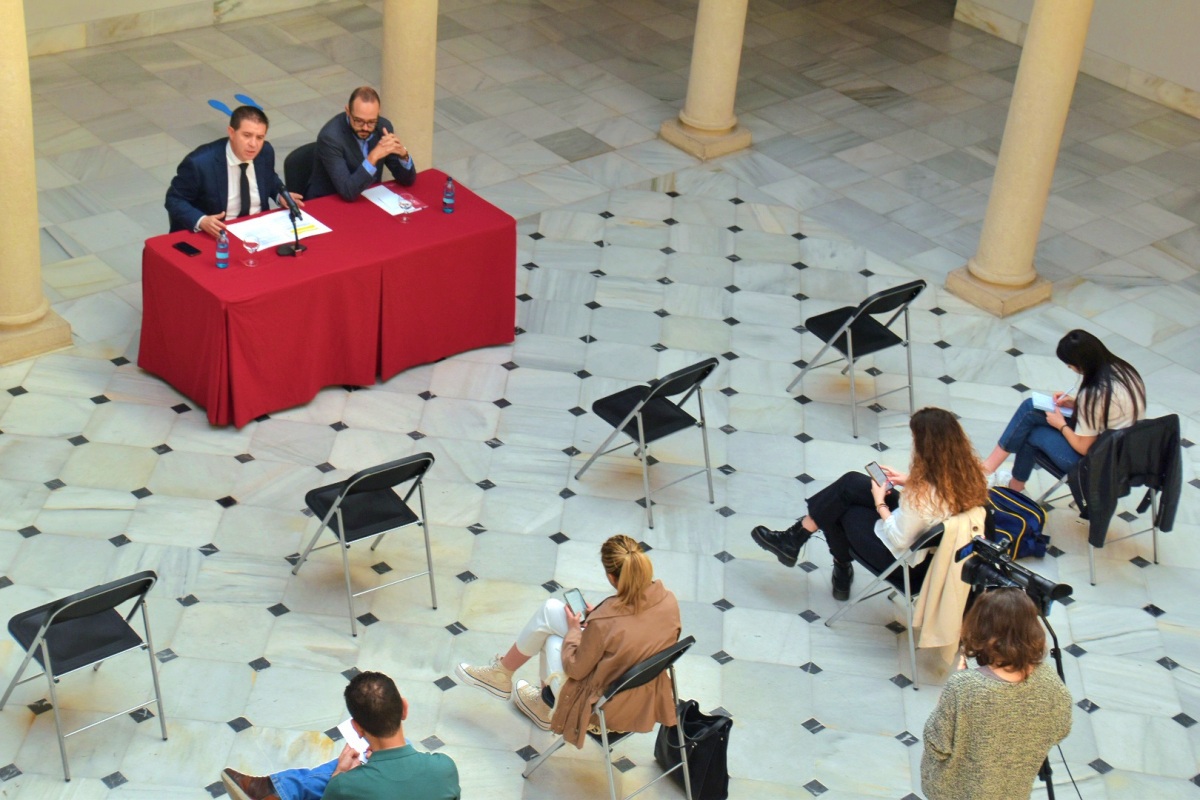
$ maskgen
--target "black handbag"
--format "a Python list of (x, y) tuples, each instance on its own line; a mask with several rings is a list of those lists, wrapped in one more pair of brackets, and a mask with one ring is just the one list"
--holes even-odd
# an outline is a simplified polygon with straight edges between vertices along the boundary
[[(729, 716), (703, 714), (695, 700), (679, 701), (677, 712), (682, 725), (687, 749), (687, 759), (693, 800), (726, 800), (728, 793), (727, 755), (729, 736), (733, 721)], [(679, 732), (676, 726), (660, 725), (654, 749), (655, 759), (665, 771), (681, 763)], [(684, 777), (681, 770), (676, 770), (669, 775), (680, 787), (684, 788)]]

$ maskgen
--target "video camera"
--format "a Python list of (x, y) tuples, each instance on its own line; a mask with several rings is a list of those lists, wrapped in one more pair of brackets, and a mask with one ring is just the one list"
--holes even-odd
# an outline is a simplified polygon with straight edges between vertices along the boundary
[(1056, 600), (1061, 601), (1074, 591), (1070, 585), (1055, 582), (1014, 562), (1004, 547), (978, 536), (955, 553), (955, 562), (963, 562), (961, 574), (962, 580), (975, 588), (1013, 587), (1022, 589), (1044, 612), (1048, 612), (1050, 603)]

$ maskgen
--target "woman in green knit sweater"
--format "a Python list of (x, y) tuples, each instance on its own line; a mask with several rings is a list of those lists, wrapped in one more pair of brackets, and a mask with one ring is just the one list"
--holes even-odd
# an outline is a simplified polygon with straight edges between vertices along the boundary
[[(1051, 665), (1044, 662), (1047, 641), (1034, 604), (1021, 589), (1003, 588), (982, 594), (965, 617), (962, 632), (963, 655), (957, 672), (949, 677), (936, 707), (925, 726), (921, 769), (922, 789), (930, 800), (1008, 800), (1030, 796), (1034, 779), (1050, 748), (1065, 738), (1071, 728), (1071, 696)], [(966, 657), (974, 658), (978, 667), (967, 669)]]

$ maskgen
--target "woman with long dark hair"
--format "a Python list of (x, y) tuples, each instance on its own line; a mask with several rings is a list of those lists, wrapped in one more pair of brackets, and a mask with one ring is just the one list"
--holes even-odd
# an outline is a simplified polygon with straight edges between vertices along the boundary
[(1053, 401), (1059, 409), (1073, 409), (1073, 426), (1059, 410), (1046, 412), (1035, 409), (1030, 398), (1022, 402), (992, 452), (983, 462), (984, 473), (989, 475), (995, 472), (1010, 454), (1016, 454), (1008, 487), (1022, 492), (1031, 474), (1039, 453), (1053, 462), (1064, 474), (1079, 461), (1103, 431), (1130, 427), (1144, 415), (1146, 404), (1145, 386), (1138, 372), (1128, 363), (1109, 351), (1099, 339), (1089, 332), (1077, 329), (1069, 332), (1058, 342), (1056, 357), (1082, 378), (1076, 398), (1065, 392), (1054, 392)]
[(835, 599), (848, 600), (853, 577), (851, 546), (873, 568), (882, 569), (891, 563), (925, 531), (937, 523), (986, 503), (986, 482), (970, 441), (953, 415), (944, 409), (929, 407), (917, 411), (910, 420), (913, 443), (911, 470), (908, 474), (882, 467), (891, 485), (905, 488), (900, 494), (877, 484), (864, 472), (848, 472), (808, 500), (808, 513), (786, 531), (772, 531), (759, 525), (750, 532), (756, 544), (772, 553), (786, 566), (795, 566), (800, 549), (815, 532), (822, 531), (834, 560), (831, 589)]
[[(1035, 604), (1021, 589), (1003, 588), (986, 592), (978, 598), (962, 623), (960, 670), (950, 676), (924, 730), (924, 751), (921, 766), (922, 789), (930, 800), (1006, 800), (1030, 795), (1033, 781), (1050, 748), (1065, 738), (1071, 728), (1073, 698), (1050, 664), (1045, 663), (1046, 639)], [(969, 670), (966, 658), (974, 659), (978, 667)]]

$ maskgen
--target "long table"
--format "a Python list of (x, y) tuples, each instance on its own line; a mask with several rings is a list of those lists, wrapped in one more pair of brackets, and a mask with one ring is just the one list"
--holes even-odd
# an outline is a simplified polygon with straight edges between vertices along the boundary
[[(332, 385), (369, 385), (417, 365), (476, 348), (514, 340), (516, 235), (515, 219), (457, 183), (455, 214), (444, 214), (440, 206), (446, 175), (433, 168), (420, 173), (413, 186), (402, 189), (428, 205), (402, 223), (363, 197), (349, 204), (335, 195), (311, 201), (304, 208), (333, 231), (301, 240), (309, 249), (299, 257), (280, 257), (272, 249), (259, 253), (260, 267), (244, 267), (245, 249), (231, 236), (231, 265), (222, 271), (215, 267), (215, 240), (202, 233), (178, 232), (148, 239), (143, 252), (143, 317), (138, 366), (162, 378), (206, 410), (211, 424), (243, 426), (261, 415), (309, 402), (321, 388)], [(172, 246), (186, 240), (203, 251), (188, 258)]]

